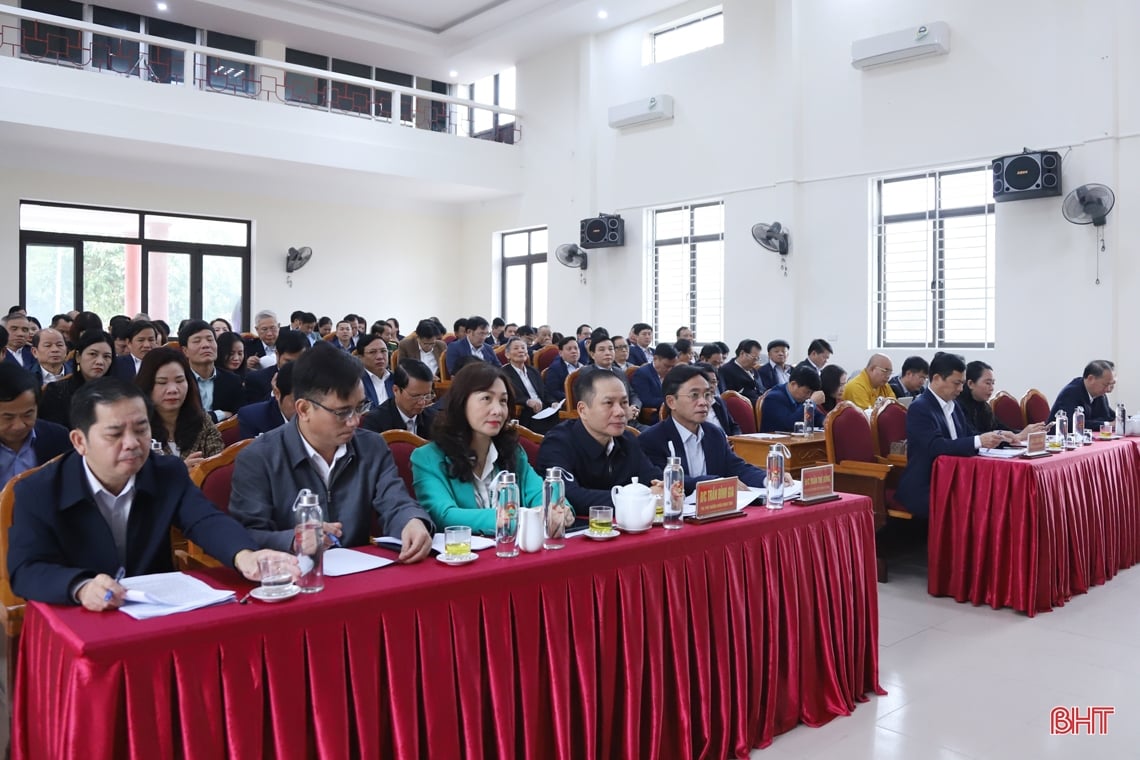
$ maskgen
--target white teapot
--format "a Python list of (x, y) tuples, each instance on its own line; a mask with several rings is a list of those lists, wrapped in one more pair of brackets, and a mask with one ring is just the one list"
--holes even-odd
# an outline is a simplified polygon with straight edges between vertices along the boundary
[(652, 524), (656, 512), (655, 496), (648, 487), (640, 483), (635, 476), (630, 484), (623, 486), (614, 486), (611, 490), (612, 497), (615, 509), (615, 518), (620, 527), (635, 531), (647, 530)]

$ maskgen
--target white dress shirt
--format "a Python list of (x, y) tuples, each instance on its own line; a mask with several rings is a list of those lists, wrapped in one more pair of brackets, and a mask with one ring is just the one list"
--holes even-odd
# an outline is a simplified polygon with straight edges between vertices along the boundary
[(347, 445), (343, 444), (339, 445), (335, 453), (331, 464), (327, 463), (324, 458), (309, 443), (301, 434), (302, 443), (309, 460), (317, 471), (327, 488), (332, 469), (336, 466), (337, 462), (347, 454)]
[(23, 357), (22, 352), (18, 351), (13, 351), (10, 347), (7, 350), (10, 356), (17, 362), (20, 367), (24, 367)]
[(421, 348), (420, 353), (420, 361), (424, 363), (434, 374), (439, 375), (439, 364), (434, 351), (423, 351)]
[(482, 473), (476, 473), (473, 482), (477, 508), (488, 508), (496, 506), (492, 503), (491, 494), (491, 488), (496, 478), (495, 463), (498, 457), (498, 453), (494, 443), (490, 442)]
[[(949, 401), (944, 400), (936, 394), (932, 393), (942, 409), (950, 434), (951, 440), (956, 440), (959, 436), (953, 417), (953, 413), (956, 403), (953, 399)], [(980, 436), (974, 436), (974, 448), (977, 449), (981, 447)]]
[(384, 377), (378, 377), (369, 371), (365, 370), (367, 376), (371, 382), (376, 393), (377, 399), (376, 405), (384, 403), (388, 398), (388, 393), (385, 381), (391, 372), (386, 371)]
[(536, 390), (530, 379), (529, 375), (525, 368), (520, 368), (512, 364), (511, 366), (517, 373), (520, 377), (528, 394), (529, 399), (540, 400), (541, 402), (541, 397)]
[(110, 528), (118, 555), (120, 565), (125, 565), (128, 519), (133, 502), (135, 478), (133, 474), (118, 495), (110, 494), (93, 473), (84, 457), (83, 461), (86, 477), (98, 509)]
[(708, 474), (702, 445), (703, 437), (703, 430), (699, 425), (696, 433), (691, 432), (684, 426), (678, 422), (676, 418), (671, 418), (680, 435), (685, 450), (688, 467), (687, 475), (691, 477), (703, 476)]

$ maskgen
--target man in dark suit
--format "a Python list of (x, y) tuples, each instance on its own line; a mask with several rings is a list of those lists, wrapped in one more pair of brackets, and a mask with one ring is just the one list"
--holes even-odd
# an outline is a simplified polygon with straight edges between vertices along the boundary
[(651, 353), (650, 347), (653, 337), (653, 330), (651, 325), (644, 323), (636, 323), (632, 326), (629, 338), (630, 351), (629, 360), (631, 364), (643, 365), (649, 362)]
[(203, 408), (215, 423), (232, 417), (245, 402), (242, 379), (230, 372), (218, 369), (215, 363), (217, 356), (217, 345), (215, 333), (208, 323), (202, 320), (187, 320), (179, 329), (178, 342), (192, 369), (192, 379), (196, 382)]
[(93, 612), (121, 607), (126, 590), (112, 577), (119, 567), (129, 576), (173, 571), (169, 529), (176, 526), (192, 541), (251, 580), (260, 580), (259, 558), (274, 555), (296, 567), (296, 559), (287, 553), (258, 551), (253, 539), (235, 520), (217, 509), (190, 481), (185, 465), (176, 457), (148, 457), (151, 433), (143, 391), (132, 384), (113, 378), (102, 378), (86, 383), (74, 395), (70, 440), (75, 450), (17, 484), (8, 560), (13, 592), (28, 599), (57, 604), (81, 604)]
[(434, 375), (424, 363), (416, 359), (405, 359), (391, 372), (393, 393), (385, 402), (365, 415), (361, 422), (361, 428), (379, 433), (391, 430), (406, 430), (422, 438), (430, 440), (432, 427), (437, 412), (429, 406), (435, 398), (433, 388)]
[(664, 467), (667, 456), (681, 456), (685, 479), (685, 490), (690, 493), (700, 481), (724, 477), (737, 476), (743, 485), (759, 488), (765, 486), (765, 472), (745, 462), (732, 451), (722, 430), (707, 420), (715, 393), (702, 369), (688, 365), (677, 365), (669, 371), (663, 381), (664, 400), (671, 416), (642, 433), (638, 441), (646, 455), (655, 467)]
[(798, 367), (792, 371), (790, 380), (773, 388), (763, 398), (761, 405), (762, 416), (760, 432), (792, 432), (795, 422), (804, 422), (804, 404), (811, 398), (816, 404), (812, 423), (813, 427), (823, 427), (825, 416), (821, 410), (824, 399), (821, 380), (810, 368)]
[(949, 353), (939, 353), (930, 364), (930, 384), (926, 391), (910, 405), (907, 415), (907, 465), (901, 477), (896, 497), (914, 516), (924, 518), (929, 515), (930, 483), (934, 461), (939, 455), (972, 456), (980, 448), (998, 447), (1004, 441), (1012, 441), (1013, 436), (1006, 431), (994, 431), (977, 435), (955, 402), (965, 383), (965, 362), (960, 356)]
[(30, 344), (32, 339), (33, 325), (24, 314), (16, 312), (6, 315), (1, 321), (8, 333), (8, 338), (4, 352), (3, 361), (20, 367), (27, 371), (32, 372), (36, 371), (36, 361)]
[(592, 328), (587, 324), (582, 324), (577, 327), (576, 336), (579, 348), (580, 362), (584, 365), (589, 365), (591, 362), (589, 351), (589, 342), (593, 332)]
[(809, 345), (807, 358), (798, 364), (797, 367), (806, 367), (813, 370), (818, 376), (828, 361), (833, 352), (832, 348), (829, 342), (820, 338), (811, 341)]
[(34, 375), (13, 363), (0, 363), (0, 489), (15, 475), (43, 464), (58, 455), (71, 449), (67, 429), (55, 423), (37, 418), (40, 387)]
[(419, 360), (429, 367), (434, 375), (438, 378), (440, 365), (445, 361), (444, 356), (447, 345), (442, 340), (442, 331), (435, 321), (429, 319), (423, 319), (417, 325), (415, 334), (407, 337), (398, 343), (399, 361), (410, 359)]
[(237, 412), (240, 439), (250, 439), (281, 426), (293, 418), (295, 411), (292, 387), (292, 370), (293, 362), (282, 364), (272, 379), (272, 399), (242, 406)]
[(622, 381), (626, 388), (629, 401), (629, 412), (627, 416), (629, 426), (640, 430), (646, 427), (637, 421), (643, 403), (631, 384), (626, 372), (616, 367), (616, 348), (613, 339), (600, 329), (593, 332), (589, 342), (589, 349), (592, 361), (588, 368), (583, 368), (593, 371), (599, 370), (609, 372)]
[(276, 349), (274, 353), (276, 364), (269, 367), (248, 373), (244, 381), (244, 391), (245, 403), (255, 403), (269, 399), (271, 395), (271, 383), (272, 379), (282, 365), (296, 360), (309, 346), (308, 341), (299, 333), (288, 331), (275, 339)]
[(571, 373), (579, 370), (583, 366), (580, 362), (580, 350), (576, 339), (572, 336), (566, 336), (558, 343), (559, 354), (545, 371), (544, 384), (547, 398), (550, 403), (565, 400), (565, 380)]
[(502, 365), (495, 355), (493, 347), (487, 340), (490, 330), (489, 322), (481, 316), (473, 316), (466, 319), (466, 333), (464, 338), (457, 337), (447, 348), (446, 357), (447, 374), (452, 375), (457, 371), (459, 362), (463, 357), (473, 355), (498, 367)]
[(107, 375), (130, 382), (134, 380), (143, 358), (158, 345), (158, 330), (150, 321), (140, 319), (131, 321), (124, 329), (123, 334), (127, 341), (127, 354), (116, 357)]
[(768, 361), (758, 369), (758, 379), (763, 388), (769, 389), (788, 382), (792, 368), (787, 362), (787, 358), (791, 345), (783, 339), (777, 339), (769, 342), (767, 349)]
[(515, 400), (519, 410), (518, 420), (520, 424), (537, 433), (543, 435), (559, 422), (558, 414), (535, 420), (534, 415), (551, 406), (554, 401), (549, 395), (538, 371), (529, 361), (529, 355), (524, 339), (516, 337), (505, 344), (505, 350), (508, 362), (503, 368), (503, 373), (510, 382)]
[(700, 369), (704, 374), (714, 392), (710, 413), (707, 418), (708, 422), (718, 427), (728, 436), (741, 434), (740, 427), (729, 412), (720, 395), (719, 386), (720, 377), (716, 369), (710, 364), (699, 362), (693, 366)]
[(929, 372), (929, 364), (923, 357), (915, 355), (904, 360), (900, 374), (889, 379), (888, 383), (897, 398), (917, 397), (922, 394), (926, 384)]
[(761, 347), (759, 342), (753, 339), (745, 339), (740, 342), (736, 349), (735, 357), (722, 365), (719, 372), (724, 390), (736, 391), (747, 398), (754, 404), (763, 391), (763, 387), (758, 380), (757, 369), (759, 364)]
[(33, 371), (37, 378), (37, 382), (41, 387), (48, 384), (59, 380), (75, 371), (75, 362), (66, 360), (68, 350), (65, 338), (61, 332), (52, 328), (45, 328), (36, 332), (32, 337), (31, 349), (36, 362), (36, 367)]
[(360, 359), (363, 365), (362, 381), (366, 396), (374, 407), (378, 407), (392, 397), (393, 389), (393, 373), (388, 369), (389, 351), (387, 343), (381, 336), (365, 333), (357, 337), (357, 347), (353, 353)]
[(633, 390), (639, 398), (644, 407), (651, 408), (660, 408), (664, 402), (664, 398), (662, 390), (662, 380), (665, 375), (676, 364), (678, 356), (674, 347), (666, 343), (662, 343), (654, 348), (651, 362), (641, 366), (633, 374), (629, 381)]
[(1098, 429), (1104, 421), (1115, 421), (1116, 413), (1109, 402), (1107, 394), (1113, 390), (1115, 385), (1114, 363), (1107, 360), (1095, 360), (1086, 365), (1082, 377), (1075, 378), (1060, 391), (1050, 411), (1050, 419), (1054, 419), (1058, 411), (1064, 411), (1070, 419), (1076, 407), (1080, 407), (1084, 410), (1086, 429)]
[(264, 357), (273, 355), (277, 352), (276, 344), (281, 331), (280, 330), (276, 313), (269, 310), (264, 310), (257, 313), (254, 318), (254, 327), (257, 337), (253, 338), (243, 339), (245, 350), (247, 369), (252, 370), (263, 369), (273, 365), (273, 362), (261, 361)]

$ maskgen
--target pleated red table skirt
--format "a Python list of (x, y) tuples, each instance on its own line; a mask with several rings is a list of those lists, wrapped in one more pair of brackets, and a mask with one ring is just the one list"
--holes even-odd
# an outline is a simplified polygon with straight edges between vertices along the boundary
[[(354, 758), (405, 757), (640, 758), (741, 757), (801, 722), (818, 726), (850, 711), (878, 688), (878, 633), (873, 518), (867, 498), (849, 496), (828, 505), (749, 510), (745, 518), (669, 532), (659, 529), (601, 544), (575, 537), (560, 551), (500, 560), (488, 549), (471, 566), (447, 567), (433, 560), (327, 580), (325, 592), (277, 604), (227, 605), (149, 621), (34, 603), (26, 611), (14, 700), (13, 755), (17, 758)], [(243, 592), (250, 586), (225, 570), (203, 577)]]
[(998, 607), (1011, 607), (1031, 616), (1064, 604), (1069, 599), (1113, 578), (1117, 572), (1140, 561), (1140, 451), (1131, 440), (1101, 442), (1038, 460), (1003, 460), (942, 456), (933, 467), (929, 535), (929, 594)]

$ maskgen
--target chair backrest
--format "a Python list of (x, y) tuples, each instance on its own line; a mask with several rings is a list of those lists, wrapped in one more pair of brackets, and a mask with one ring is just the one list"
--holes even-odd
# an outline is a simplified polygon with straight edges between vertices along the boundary
[(493, 350), (496, 357), (500, 362), (501, 365), (505, 366), (509, 361), (506, 352), (506, 345), (496, 345)]
[[(15, 502), (14, 492), (16, 484), (40, 469), (42, 465), (19, 474), (9, 480), (0, 493), (0, 619), (7, 637), (18, 637), (21, 631), (25, 600), (13, 594), (8, 568), (7, 556), (9, 548), (9, 531), (12, 525)], [(10, 672), (14, 672), (14, 664), (8, 663)]]
[(1020, 400), (1022, 416), (1026, 424), (1041, 423), (1047, 422), (1049, 418), (1050, 405), (1044, 394), (1036, 389), (1029, 389)]
[(391, 451), (399, 473), (404, 482), (409, 493), (414, 496), (413, 476), (410, 458), (413, 450), (428, 443), (428, 441), (406, 430), (387, 430), (381, 434)]
[(448, 333), (443, 336), (442, 335), (442, 339), (447, 345), (455, 341), (456, 337), (454, 333)]
[(176, 339), (174, 340), (170, 340), (165, 343), (165, 347), (176, 350), (180, 349), (180, 342)]
[(396, 350), (391, 352), (389, 358), (389, 369), (394, 370), (398, 365), (400, 353), (398, 347)]
[(1026, 426), (1021, 406), (1017, 399), (1007, 392), (1001, 390), (990, 401), (991, 410), (998, 421), (1011, 430), (1018, 431)]
[(756, 425), (756, 416), (752, 405), (747, 398), (735, 391), (728, 390), (721, 394), (721, 398), (728, 412), (739, 427), (742, 434), (750, 434), (758, 432)]
[(522, 425), (517, 425), (518, 438), (519, 444), (523, 449), (532, 468), (536, 466), (539, 448), (543, 440), (543, 436)]
[(234, 443), (215, 456), (204, 459), (190, 471), (190, 477), (193, 483), (199, 487), (210, 502), (224, 512), (228, 513), (234, 464), (237, 454), (255, 439), (246, 439)]
[(571, 371), (567, 376), (564, 382), (565, 404), (559, 412), (559, 419), (576, 419), (580, 416), (577, 411), (577, 401), (573, 388), (577, 373)]
[(757, 433), (763, 430), (762, 421), (762, 405), (765, 398), (772, 389), (764, 391), (754, 404), (754, 416), (756, 429)]
[(219, 423), (216, 426), (222, 438), (224, 446), (228, 447), (236, 443), (241, 440), (240, 436), (239, 421), (236, 414)]
[(906, 439), (906, 432), (907, 408), (893, 399), (882, 399), (873, 411), (870, 422), (875, 456), (888, 457), (891, 451), (891, 444)]
[(833, 464), (845, 461), (876, 462), (870, 425), (863, 411), (851, 402), (845, 401), (839, 404), (825, 418), (825, 438), (828, 461)]
[(532, 359), (533, 365), (541, 372), (545, 370), (554, 360), (559, 354), (558, 346), (548, 345), (534, 352)]

